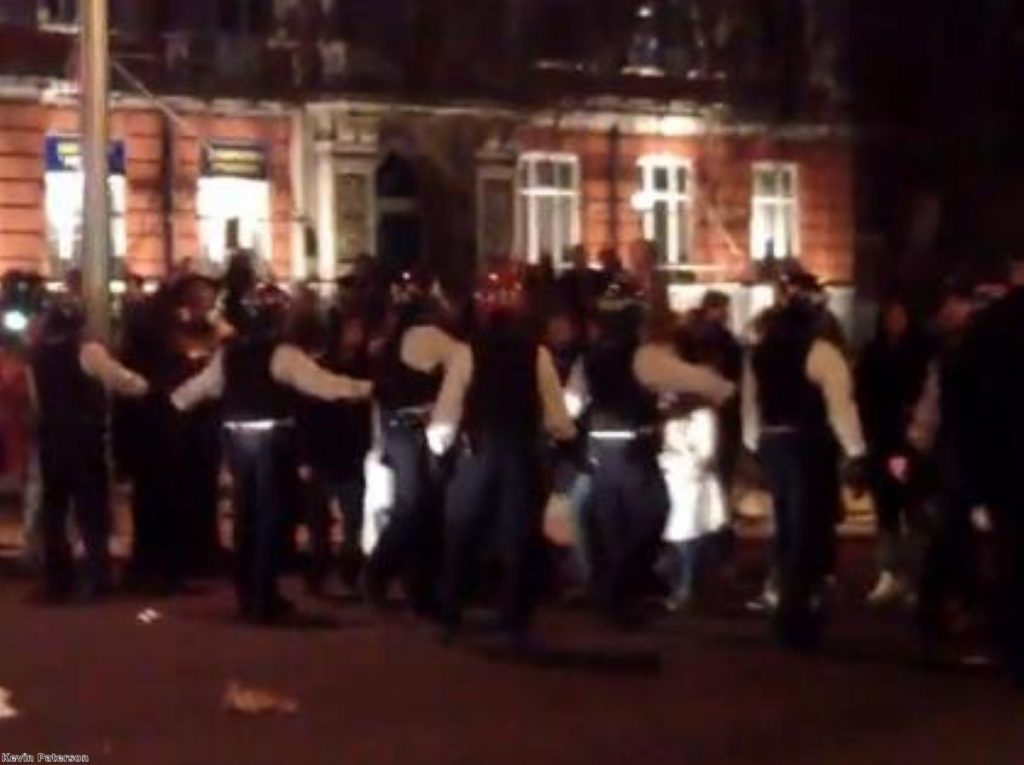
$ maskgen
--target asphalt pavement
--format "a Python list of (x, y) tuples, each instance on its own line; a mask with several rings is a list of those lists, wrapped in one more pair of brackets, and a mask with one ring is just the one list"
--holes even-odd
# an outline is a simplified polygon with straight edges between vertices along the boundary
[[(1016, 765), (1024, 761), (1024, 695), (1007, 686), (991, 671), (925, 661), (902, 613), (869, 614), (860, 603), (870, 575), (870, 546), (847, 540), (828, 641), (811, 656), (789, 654), (772, 645), (765, 622), (741, 609), (744, 588), (754, 588), (764, 545), (749, 542), (744, 556), (753, 561), (734, 590), (699, 614), (667, 618), (636, 634), (613, 632), (585, 610), (545, 606), (537, 623), (538, 650), (526, 656), (507, 656), (482, 624), (454, 644), (444, 645), (435, 631), (400, 611), (382, 613), (338, 599), (317, 602), (304, 597), (294, 579), (286, 584), (304, 611), (325, 617), (322, 624), (287, 630), (243, 626), (234, 620), (230, 589), (223, 581), (201, 584), (194, 593), (167, 600), (120, 596), (98, 605), (43, 606), (30, 601), (31, 582), (0, 571), (0, 683), (14, 717), (0, 720), (0, 754), (87, 754), (90, 762), (147, 765), (322, 763), (334, 765), (670, 765), (888, 765)], [(271, 693), (251, 699), (294, 702), (291, 713), (246, 714), (225, 709), (225, 695), (231, 687)]]

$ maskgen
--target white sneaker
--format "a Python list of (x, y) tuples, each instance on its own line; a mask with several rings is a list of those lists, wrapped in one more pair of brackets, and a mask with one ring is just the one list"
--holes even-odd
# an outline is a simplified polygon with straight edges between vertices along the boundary
[(876, 584), (867, 597), (867, 604), (874, 607), (882, 607), (904, 602), (910, 593), (910, 589), (904, 580), (887, 571), (882, 571)]
[(780, 597), (776, 588), (768, 584), (758, 597), (750, 600), (746, 603), (746, 610), (757, 613), (772, 613), (778, 609)]

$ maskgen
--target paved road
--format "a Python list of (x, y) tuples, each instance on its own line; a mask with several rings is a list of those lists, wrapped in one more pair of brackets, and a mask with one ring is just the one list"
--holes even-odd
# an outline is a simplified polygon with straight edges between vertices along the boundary
[[(491, 655), (483, 632), (454, 647), (443, 647), (429, 630), (398, 613), (383, 615), (336, 603), (316, 606), (338, 620), (333, 629), (293, 631), (247, 628), (232, 622), (230, 592), (219, 583), (193, 595), (159, 603), (123, 597), (98, 606), (44, 607), (27, 603), (28, 583), (0, 578), (0, 685), (12, 691), (19, 718), (0, 722), (0, 752), (55, 752), (88, 754), (93, 762), (156, 765), (320, 763), (335, 765), (634, 765), (755, 765), (1019, 764), (1024, 761), (1024, 698), (986, 674), (924, 666), (899, 617), (869, 618), (851, 604), (861, 586), (866, 554), (849, 550), (843, 600), (828, 646), (816, 657), (782, 654), (767, 641), (764, 625), (752, 617), (723, 613), (663, 622), (646, 634), (625, 636), (608, 633), (588, 613), (546, 608), (538, 627), (552, 651), (547, 661), (524, 665)], [(297, 716), (249, 718), (226, 713), (220, 704), (230, 680), (284, 692), (300, 701)], [(163, 617), (149, 626), (138, 623), (137, 613), (152, 605)]]

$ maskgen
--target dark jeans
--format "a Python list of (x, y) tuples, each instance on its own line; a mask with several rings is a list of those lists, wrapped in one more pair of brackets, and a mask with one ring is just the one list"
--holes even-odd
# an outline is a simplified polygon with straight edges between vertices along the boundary
[(541, 474), (532, 444), (519, 448), (511, 444), (495, 444), (461, 456), (449, 488), (445, 510), (444, 541), (444, 561), (440, 588), (442, 616), (447, 626), (456, 627), (460, 623), (463, 604), (480, 569), (479, 553), (486, 545), (487, 533), (493, 530), (496, 550), (503, 570), (501, 608), (502, 627), (511, 633), (527, 630), (539, 587), (538, 576), (542, 531)]
[(870, 485), (875, 511), (879, 536), (879, 566), (881, 570), (893, 573), (905, 573), (908, 566), (905, 539), (911, 531), (910, 507), (914, 497), (906, 484), (897, 480), (891, 475), (888, 465), (889, 451), (870, 454), (868, 464)]
[(803, 645), (818, 638), (822, 621), (812, 601), (820, 592), (822, 583), (831, 571), (835, 561), (837, 508), (840, 502), (837, 457), (834, 445), (826, 438), (794, 432), (764, 435), (760, 444), (760, 452), (773, 502), (775, 570), (778, 576), (780, 600), (775, 616), (778, 637), (784, 644)]
[(594, 440), (590, 446), (593, 471), (590, 503), (596, 532), (597, 569), (594, 574), (597, 593), (608, 616), (613, 619), (628, 617), (650, 574), (656, 557), (669, 508), (669, 498), (663, 475), (658, 464), (656, 446), (653, 442), (639, 441), (631, 442)]
[(183, 561), (189, 572), (206, 572), (217, 562), (222, 551), (217, 517), (218, 491), (218, 478), (221, 460), (221, 447), (218, 424), (219, 414), (216, 407), (205, 406), (181, 419), (177, 439), (181, 469), (181, 485), (176, 493), (180, 498), (177, 505), (183, 537)]
[(918, 587), (917, 624), (926, 636), (935, 636), (945, 632), (945, 606), (952, 595), (959, 595), (970, 602), (976, 600), (978, 588), (975, 563), (975, 535), (970, 516), (974, 503), (974, 493), (970, 488), (963, 460), (953, 453), (940, 450), (937, 455), (935, 469), (937, 484), (929, 526)]
[(110, 572), (108, 544), (111, 529), (108, 475), (102, 431), (76, 433), (72, 430), (40, 432), (40, 459), (43, 490), (41, 522), (44, 563), (44, 590), (47, 595), (60, 596), (70, 594), (74, 581), (72, 552), (68, 537), (68, 517), (73, 508), (75, 519), (86, 550), (86, 585), (98, 593), (110, 585)]
[(129, 574), (135, 585), (155, 586), (172, 585), (183, 575), (183, 557), (186, 540), (185, 526), (179, 508), (180, 490), (185, 477), (181, 473), (180, 449), (176, 436), (175, 415), (150, 398), (140, 405), (136, 413), (138, 430), (132, 439), (133, 493), (132, 501), (133, 527), (132, 553)]
[(367, 573), (372, 588), (382, 593), (395, 577), (401, 577), (408, 597), (416, 609), (430, 608), (435, 595), (440, 527), (440, 496), (431, 474), (427, 445), (422, 427), (388, 421), (385, 415), (383, 460), (394, 472), (395, 490), (394, 505), (389, 519), (367, 564)]
[(329, 477), (314, 471), (314, 475), (304, 484), (306, 520), (310, 538), (310, 565), (308, 576), (310, 584), (315, 588), (320, 586), (330, 570), (332, 557), (331, 544), (332, 521), (330, 503), (335, 499), (341, 508), (343, 537), (341, 556), (342, 573), (351, 585), (362, 557), (360, 545), (363, 525), (363, 502), (365, 487), (362, 474), (340, 477)]
[(1024, 498), (1016, 486), (999, 494), (991, 503), (995, 560), (995, 590), (993, 594), (991, 616), (994, 641), (1004, 663), (1017, 682), (1024, 683), (1024, 514)]
[(698, 581), (698, 574), (702, 564), (703, 552), (707, 547), (710, 537), (692, 539), (672, 544), (672, 557), (668, 581), (671, 597), (680, 600), (687, 600), (695, 594)]
[(295, 470), (292, 448), (292, 435), (287, 429), (249, 430), (227, 428), (225, 432), (225, 448), (232, 476), (234, 507), (235, 585), (239, 608), (244, 616), (260, 619), (273, 617), (281, 601), (277, 587), (288, 525), (284, 498), (289, 472)]

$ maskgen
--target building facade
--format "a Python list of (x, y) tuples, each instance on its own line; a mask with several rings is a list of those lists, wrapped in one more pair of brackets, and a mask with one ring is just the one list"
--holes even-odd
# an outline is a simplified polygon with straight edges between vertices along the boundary
[(475, 270), (488, 257), (508, 254), (531, 262), (549, 256), (560, 266), (574, 247), (583, 247), (592, 259), (608, 249), (621, 253), (638, 238), (655, 242), (662, 264), (679, 281), (753, 281), (765, 259), (796, 257), (829, 282), (849, 283), (853, 273), (852, 143), (844, 131), (825, 125), (778, 126), (731, 124), (707, 113), (647, 114), (638, 106), (624, 112), (585, 108), (559, 113), (473, 108), (418, 108), (347, 101), (309, 105), (304, 111), (302, 194), (316, 234), (317, 252), (297, 259), (325, 279), (345, 270), (347, 262), (365, 251), (400, 263), (413, 251), (456, 279)]
[[(765, 260), (795, 258), (830, 282), (848, 285), (854, 274), (853, 140), (837, 113), (816, 108), (781, 114), (761, 103), (772, 82), (751, 80), (747, 58), (727, 73), (725, 53), (690, 44), (671, 20), (686, 16), (683, 0), (660, 3), (622, 1), (623, 10), (581, 31), (569, 54), (531, 28), (554, 24), (537, 2), (502, 2), (499, 37), (463, 34), (466, 21), (445, 2), (433, 10), (410, 0), (401, 24), (381, 24), (372, 3), (308, 2), (134, 3), (117, 4), (116, 75), (111, 127), (112, 254), (122, 269), (155, 278), (186, 258), (216, 270), (230, 246), (252, 247), (280, 278), (334, 279), (360, 254), (369, 253), (399, 267), (425, 259), (450, 283), (465, 284), (487, 259), (498, 255), (563, 263), (575, 247), (593, 258), (609, 250), (622, 253), (638, 238), (655, 242), (662, 265), (678, 285), (755, 282)], [(74, 91), (73, 3), (31, 3), (0, 21), (0, 270), (18, 267), (58, 276), (80, 253), (81, 186)], [(575, 5), (567, 0), (559, 13), (570, 19)]]
[[(257, 251), (277, 275), (289, 276), (292, 272), (291, 116), (279, 110), (179, 106), (178, 119), (170, 120), (151, 104), (126, 102), (116, 105), (111, 113), (110, 185), (112, 243), (115, 271), (157, 277), (185, 258), (215, 266), (223, 260), (229, 240)], [(0, 271), (18, 267), (56, 277), (77, 262), (81, 255), (82, 183), (78, 112), (70, 102), (10, 98), (0, 101)]]

